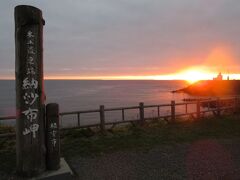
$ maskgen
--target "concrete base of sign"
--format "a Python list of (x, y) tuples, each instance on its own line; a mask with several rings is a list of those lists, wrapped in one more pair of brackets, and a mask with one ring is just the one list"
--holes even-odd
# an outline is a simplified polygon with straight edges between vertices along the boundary
[(60, 168), (58, 170), (54, 171), (47, 171), (42, 174), (39, 176), (35, 178), (32, 179), (41, 180), (57, 180), (55, 179), (60, 180), (72, 180), (74, 179), (73, 175), (74, 175), (72, 171), (67, 163), (64, 158), (61, 158), (60, 161)]

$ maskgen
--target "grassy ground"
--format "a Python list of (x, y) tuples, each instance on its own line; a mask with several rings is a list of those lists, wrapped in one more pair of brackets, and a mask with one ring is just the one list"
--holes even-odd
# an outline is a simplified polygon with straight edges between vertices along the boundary
[[(0, 175), (2, 174), (1, 172), (6, 172), (4, 173), (8, 174), (12, 173), (15, 169), (16, 154), (15, 153), (15, 144), (16, 142), (15, 137), (10, 137), (12, 138), (0, 138)], [(5, 126), (1, 126), (0, 124), (0, 134), (9, 133), (13, 133), (14, 131), (15, 130), (11, 127)]]
[(62, 152), (66, 157), (70, 155), (71, 157), (80, 154), (84, 156), (100, 155), (103, 153), (125, 150), (129, 149), (142, 150), (147, 150), (161, 144), (166, 144), (187, 142), (191, 142), (199, 139), (206, 138), (229, 138), (240, 137), (240, 123), (239, 116), (230, 116), (232, 117), (209, 118), (202, 119), (197, 121), (176, 123), (174, 124), (167, 124), (160, 121), (151, 121), (147, 123), (143, 126), (130, 126), (119, 128), (117, 128), (107, 132), (107, 135), (102, 135), (91, 130), (81, 130), (65, 131), (62, 140)]
[(4, 176), (4, 174), (12, 174), (15, 170), (16, 159), (15, 148), (15, 142), (16, 144), (15, 138), (0, 138), (0, 176)]
[[(240, 137), (240, 119), (238, 114), (233, 116), (214, 118), (207, 118), (195, 121), (180, 122), (172, 124), (167, 124), (162, 121), (149, 121), (143, 126), (134, 125), (136, 126), (129, 125), (122, 127), (117, 127), (111, 130), (107, 131), (107, 133), (103, 135), (95, 129), (73, 130), (67, 130), (61, 133), (61, 152), (64, 157), (68, 158), (72, 158), (75, 156), (80, 156), (84, 157), (89, 156), (98, 156), (107, 153), (130, 150), (143, 151), (147, 151), (162, 144), (173, 144), (178, 143), (191, 142), (199, 139), (208, 138), (228, 139)], [(2, 177), (7, 176), (15, 171), (15, 138), (0, 138), (0, 174)], [(4, 127), (0, 127), (0, 133), (12, 132), (13, 129)]]

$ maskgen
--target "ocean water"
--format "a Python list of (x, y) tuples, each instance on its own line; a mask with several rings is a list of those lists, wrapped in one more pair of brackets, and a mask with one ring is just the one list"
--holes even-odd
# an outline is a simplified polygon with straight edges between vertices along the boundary
[[(60, 112), (98, 109), (100, 105), (105, 105), (105, 108), (118, 107), (137, 106), (140, 102), (144, 102), (145, 105), (162, 104), (170, 103), (171, 100), (175, 100), (177, 102), (181, 102), (183, 98), (187, 98), (189, 96), (185, 94), (172, 94), (171, 91), (187, 86), (187, 83), (184, 81), (176, 81), (146, 80), (123, 80), (119, 81), (111, 80), (108, 81), (102, 80), (45, 80), (44, 84), (45, 88), (46, 98), (46, 102), (49, 103), (53, 102), (58, 103), (60, 108)], [(15, 115), (15, 81), (5, 80), (0, 80), (0, 116)], [(135, 113), (129, 113), (131, 117)], [(116, 117), (119, 115), (112, 115), (112, 117)]]

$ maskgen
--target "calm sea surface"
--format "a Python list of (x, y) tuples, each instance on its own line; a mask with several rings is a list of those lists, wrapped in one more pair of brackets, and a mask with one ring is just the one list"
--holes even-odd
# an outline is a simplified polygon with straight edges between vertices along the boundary
[[(134, 105), (138, 105), (139, 102), (143, 102), (146, 104), (157, 104), (168, 103), (172, 100), (180, 101), (188, 95), (181, 94), (172, 94), (171, 91), (180, 88), (184, 87), (187, 85), (185, 81), (144, 81), (140, 80), (136, 81), (113, 81), (93, 80), (89, 81), (77, 80), (46, 80), (45, 83), (45, 88), (47, 99), (47, 103), (51, 102), (55, 102), (59, 103), (61, 112), (65, 111), (82, 110), (91, 109), (95, 109), (99, 108), (99, 105), (104, 105), (107, 107), (130, 106)], [(0, 115), (8, 115), (15, 114), (15, 81), (5, 81), (0, 80)]]
[[(44, 82), (45, 86), (45, 90), (47, 98), (47, 103), (52, 102), (57, 102), (60, 106), (60, 112), (80, 110), (84, 110), (95, 109), (99, 108), (99, 105), (105, 105), (105, 108), (109, 107), (132, 106), (138, 105), (139, 102), (143, 102), (147, 105), (154, 104), (159, 104), (168, 103), (172, 100), (180, 101), (189, 96), (182, 94), (172, 94), (171, 91), (177, 89), (187, 86), (187, 83), (184, 81), (159, 81), (155, 80), (151, 81), (147, 80), (136, 80), (138, 81), (130, 80), (117, 81), (91, 80), (92, 81), (84, 80), (48, 80)], [(0, 116), (11, 115), (15, 115), (15, 81), (3, 80), (0, 83)]]

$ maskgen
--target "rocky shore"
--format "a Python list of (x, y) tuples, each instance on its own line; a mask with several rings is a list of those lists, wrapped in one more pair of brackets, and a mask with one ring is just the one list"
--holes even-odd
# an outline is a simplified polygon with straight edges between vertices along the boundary
[(202, 80), (190, 85), (187, 87), (180, 89), (172, 91), (172, 93), (186, 93), (190, 95), (197, 96), (216, 96), (235, 95), (240, 95), (240, 80)]

